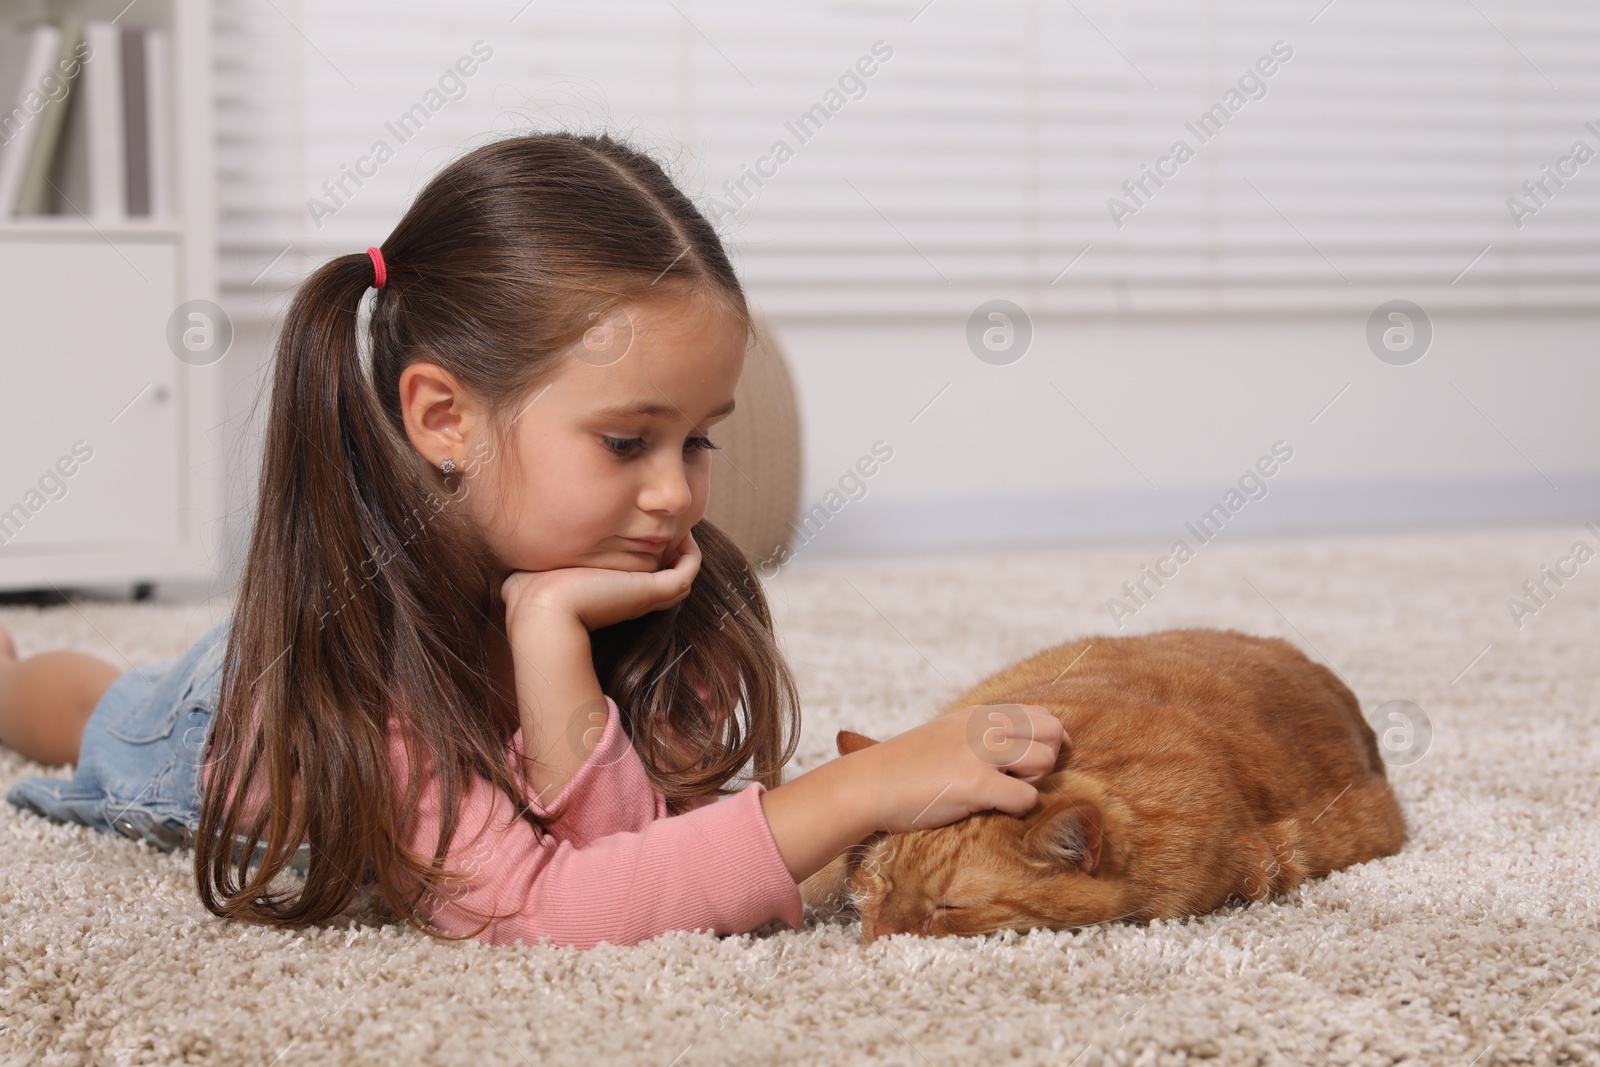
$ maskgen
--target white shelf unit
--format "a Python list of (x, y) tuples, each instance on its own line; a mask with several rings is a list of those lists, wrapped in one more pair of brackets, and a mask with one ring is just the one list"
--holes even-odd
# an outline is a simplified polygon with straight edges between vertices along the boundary
[(0, 218), (0, 364), (9, 396), (0, 434), (0, 591), (170, 582), (213, 584), (222, 566), (218, 534), (226, 503), (221, 360), (201, 367), (178, 359), (167, 344), (167, 321), (180, 304), (197, 299), (216, 301), (216, 209), (211, 78), (211, 10), (205, 0), (9, 0), (0, 10), (0, 22), (15, 26), (75, 17), (159, 30), (167, 35), (170, 215), (105, 224), (73, 214)]

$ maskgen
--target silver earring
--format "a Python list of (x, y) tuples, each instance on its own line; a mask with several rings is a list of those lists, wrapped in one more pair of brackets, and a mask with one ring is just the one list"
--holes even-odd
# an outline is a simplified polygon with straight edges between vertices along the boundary
[(441, 463), (440, 468), (441, 472), (446, 475), (454, 473), (456, 469), (456, 465), (453, 460), (448, 458)]

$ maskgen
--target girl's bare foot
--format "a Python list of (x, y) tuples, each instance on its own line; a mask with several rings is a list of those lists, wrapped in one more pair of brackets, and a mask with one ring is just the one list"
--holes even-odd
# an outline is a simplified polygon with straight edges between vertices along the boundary
[(0, 625), (0, 666), (6, 666), (17, 661), (18, 657), (10, 632), (7, 627)]

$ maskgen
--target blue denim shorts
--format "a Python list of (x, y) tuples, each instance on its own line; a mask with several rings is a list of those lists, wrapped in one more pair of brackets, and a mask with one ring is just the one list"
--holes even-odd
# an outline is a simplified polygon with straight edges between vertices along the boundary
[[(192, 845), (199, 823), (204, 754), (220, 693), (222, 665), (232, 614), (221, 620), (182, 655), (148, 663), (121, 673), (102, 696), (85, 725), (74, 775), (69, 779), (39, 776), (22, 779), (7, 792), (6, 799), (14, 805), (63, 822), (78, 822), (100, 831), (142, 840), (163, 851)], [(291, 866), (303, 872), (308, 847), (304, 843)]]

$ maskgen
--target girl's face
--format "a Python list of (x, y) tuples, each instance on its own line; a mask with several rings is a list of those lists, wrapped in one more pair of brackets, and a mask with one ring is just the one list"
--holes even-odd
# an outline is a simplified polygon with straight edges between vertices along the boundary
[[(730, 412), (746, 349), (746, 334), (738, 320), (707, 301), (665, 295), (626, 306), (600, 320), (563, 357), (556, 374), (520, 401), (512, 428), (513, 462), (499, 462), (487, 422), (468, 404), (454, 446), (428, 446), (455, 459), (468, 488), (464, 503), (485, 534), (504, 572), (581, 566), (657, 571), (707, 507), (711, 455), (706, 445), (709, 431)], [(631, 538), (657, 539), (654, 545)]]

